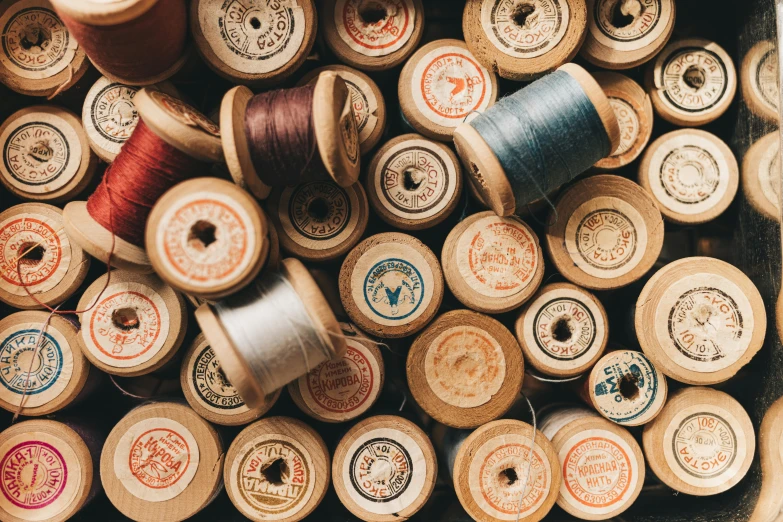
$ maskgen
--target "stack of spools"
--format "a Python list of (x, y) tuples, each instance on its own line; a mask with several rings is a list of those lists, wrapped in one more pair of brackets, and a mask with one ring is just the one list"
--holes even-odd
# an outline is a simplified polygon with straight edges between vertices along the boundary
[[(731, 59), (718, 43), (691, 36), (707, 30), (697, 23), (678, 33), (674, 0), (466, 0), (465, 5), (417, 0), (296, 0), (232, 2), (213, 0), (5, 0), (0, 3), (0, 82), (26, 96), (55, 96), (52, 104), (26, 97), (0, 125), (2, 204), (0, 220), (0, 406), (10, 413), (0, 437), (0, 520), (111, 519), (118, 512), (137, 521), (222, 520), (418, 520), (539, 521), (555, 509), (589, 521), (628, 515), (645, 485), (657, 483), (688, 495), (717, 495), (743, 480), (755, 455), (755, 429), (740, 402), (714, 387), (741, 372), (764, 342), (768, 316), (754, 282), (725, 260), (689, 256), (669, 243), (683, 225), (703, 227), (728, 209), (739, 187), (739, 164), (724, 140), (698, 127), (720, 118), (734, 98), (738, 80)], [(763, 214), (777, 216), (778, 139), (754, 145), (742, 167), (747, 198)], [(743, 63), (746, 102), (767, 118), (776, 115), (776, 72), (763, 46)], [(103, 493), (111, 503), (87, 503)]]

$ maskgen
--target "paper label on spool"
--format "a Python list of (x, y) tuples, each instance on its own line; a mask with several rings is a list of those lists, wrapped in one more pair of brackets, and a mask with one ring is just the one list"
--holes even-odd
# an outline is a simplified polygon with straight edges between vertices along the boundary
[(560, 497), (581, 512), (593, 515), (604, 515), (621, 508), (635, 492), (638, 483), (640, 466), (632, 449), (625, 440), (610, 431), (599, 429), (591, 429), (580, 432), (569, 439), (562, 445), (558, 457), (562, 464), (563, 480), (560, 490)]
[(663, 452), (669, 468), (679, 479), (692, 486), (706, 488), (719, 486), (731, 480), (742, 468), (747, 457), (746, 437), (754, 435), (744, 433), (740, 423), (732, 413), (716, 405), (696, 404), (685, 408), (677, 412), (668, 424), (663, 439)]
[(600, 307), (582, 291), (569, 288), (559, 288), (545, 292), (535, 299), (529, 307), (523, 323), (523, 337), (526, 345), (532, 356), (546, 366), (560, 370), (570, 370), (584, 366), (589, 361), (601, 350), (607, 327)]
[(38, 195), (49, 193), (61, 188), (73, 180), (79, 169), (82, 159), (82, 146), (75, 129), (64, 118), (45, 112), (32, 112), (19, 117), (6, 127), (0, 136), (3, 157), (2, 174), (11, 186), (23, 192)]
[(550, 51), (560, 43), (565, 36), (570, 20), (570, 11), (569, 2), (565, 0), (534, 0), (522, 3), (511, 0), (482, 0), (481, 11), (481, 24), (486, 36), (496, 49), (514, 58), (526, 59), (540, 56)]
[(123, 434), (116, 447), (113, 460), (115, 475), (129, 492), (137, 498), (150, 502), (162, 502), (176, 497), (186, 489), (195, 476), (199, 463), (199, 448), (195, 438), (188, 428), (173, 419), (160, 417), (145, 419), (134, 424)]
[(520, 221), (513, 218), (490, 216), (475, 221), (460, 235), (456, 249), (457, 265), (462, 278), (470, 288), (483, 296), (501, 298), (513, 296), (525, 290), (531, 282), (539, 266), (539, 246), (531, 230)]
[(446, 127), (454, 128), (489, 108), (493, 98), (492, 74), (474, 58), (466, 48), (458, 46), (442, 46), (429, 52), (420, 58), (411, 77), (411, 91), (414, 103), (419, 112), (431, 122)]
[[(4, 291), (17, 296), (27, 296), (25, 285), (32, 295), (46, 292), (57, 286), (65, 277), (71, 265), (71, 252), (70, 241), (64, 232), (61, 220), (30, 212), (20, 216), (14, 216), (0, 222), (0, 286)], [(19, 271), (22, 275), (22, 280), (19, 279)]]
[(0, 34), (2, 34), (2, 53), (0, 53), (0, 64), (16, 76), (27, 79), (38, 80), (49, 78), (66, 69), (74, 59), (78, 44), (52, 8), (51, 3), (47, 0), (21, 0), (10, 4), (0, 18)]
[(183, 124), (193, 128), (199, 129), (215, 137), (220, 137), (220, 127), (196, 109), (184, 102), (163, 92), (156, 90), (149, 89), (145, 91), (149, 98), (155, 102), (158, 106), (173, 118)]
[(422, 315), (429, 305), (433, 298), (435, 276), (432, 269), (422, 254), (412, 246), (401, 243), (384, 243), (371, 248), (360, 257), (355, 266), (351, 291), (354, 302), (362, 314), (375, 323), (388, 326), (401, 326), (410, 323)]
[(205, 341), (194, 351), (186, 362), (188, 370), (188, 388), (192, 397), (196, 398), (199, 404), (208, 411), (221, 415), (237, 415), (249, 411), (236, 389), (227, 378), (214, 351)]
[(28, 521), (42, 521), (54, 519), (71, 506), (80, 490), (82, 470), (76, 453), (66, 441), (49, 433), (33, 431), (29, 433), (21, 433), (7, 439), (0, 447), (0, 489), (3, 493), (0, 497), (0, 507), (12, 516)]
[(603, 416), (621, 425), (639, 425), (656, 415), (666, 398), (665, 378), (643, 353), (629, 350), (621, 350), (604, 357), (594, 369), (590, 379), (588, 391), (594, 406)]
[(778, 111), (779, 99), (779, 78), (778, 55), (773, 43), (770, 47), (753, 60), (750, 65), (752, 77), (751, 88), (757, 99), (761, 100), (768, 108), (774, 111)]
[(736, 363), (745, 353), (751, 341), (755, 320), (750, 302), (742, 289), (726, 277), (715, 273), (698, 273), (689, 275), (675, 282), (664, 290), (656, 308), (654, 325), (657, 341), (669, 359), (680, 367), (697, 372), (709, 373), (722, 370)]
[(210, 48), (221, 62), (235, 70), (248, 74), (265, 74), (279, 69), (287, 65), (299, 51), (303, 43), (305, 35), (305, 19), (304, 12), (298, 0), (250, 0), (242, 2), (238, 0), (200, 0), (198, 6), (198, 24)]
[(364, 432), (356, 438), (348, 449), (342, 468), (342, 476), (348, 496), (361, 508), (371, 513), (381, 515), (391, 515), (405, 510), (418, 499), (424, 486), (428, 470), (425, 455), (417, 441), (401, 430), (390, 428), (379, 428)]
[[(468, 473), (468, 482), (472, 499), (484, 513), (497, 520), (516, 521), (517, 517), (521, 520), (538, 510), (544, 503), (552, 485), (552, 467), (544, 451), (537, 442), (531, 455), (531, 438), (518, 433), (509, 433), (491, 438), (483, 443), (471, 457)], [(524, 492), (520, 489), (528, 473), (529, 467), (530, 473)]]
[[(673, 17), (674, 0), (638, 0), (629, 3), (627, 12), (613, 0), (588, 0), (589, 24), (590, 36), (604, 46), (617, 51), (633, 51), (642, 49), (652, 45), (668, 31), (669, 22)], [(615, 21), (619, 18), (628, 24), (621, 27), (616, 26)]]
[(576, 209), (567, 222), (565, 234), (565, 247), (575, 265), (589, 275), (603, 279), (610, 279), (620, 277), (632, 271), (639, 263), (644, 256), (648, 234), (644, 220), (640, 213), (629, 203), (616, 197), (600, 196), (587, 201)]
[(311, 411), (322, 418), (334, 421), (343, 421), (357, 417), (370, 408), (379, 394), (382, 378), (378, 361), (371, 351), (356, 339), (346, 338), (347, 350), (341, 358), (327, 361), (297, 380), (297, 386), (304, 402)]
[(100, 361), (112, 367), (127, 368), (139, 365), (155, 357), (165, 343), (169, 332), (170, 318), (168, 309), (162, 297), (152, 289), (141, 283), (111, 283), (101, 295), (98, 303), (83, 314), (80, 334), (87, 349)]
[(86, 132), (101, 149), (114, 155), (118, 154), (122, 146), (129, 138), (138, 123), (139, 117), (133, 100), (140, 87), (129, 86), (101, 77), (88, 92), (83, 106), (82, 119)]
[(445, 330), (432, 341), (427, 350), (425, 358), (425, 375), (429, 386), (439, 399), (450, 405), (462, 408), (473, 408), (488, 403), (500, 390), (506, 375), (506, 361), (502, 348), (496, 338), (488, 331), (472, 326), (456, 326)]
[(359, 198), (355, 189), (344, 189), (335, 183), (328, 181), (315, 181), (302, 184), (295, 187), (288, 187), (282, 190), (278, 207), (278, 217), (285, 234), (297, 244), (306, 248), (324, 250), (336, 247), (344, 243), (356, 230), (359, 220)]
[[(245, 512), (250, 512), (266, 520), (278, 520), (292, 518), (303, 509), (312, 496), (316, 481), (316, 470), (310, 453), (303, 444), (286, 435), (274, 433), (266, 433), (256, 437), (240, 449), (231, 465), (227, 487), (232, 493), (232, 501)], [(268, 469), (274, 466), (279, 473), (279, 480), (270, 481)]]
[(759, 166), (757, 174), (761, 190), (767, 200), (776, 208), (781, 207), (779, 202), (780, 196), (779, 192), (781, 171), (780, 150), (780, 144), (778, 140), (773, 140), (763, 154)]
[[(365, 79), (351, 71), (342, 69), (333, 71), (344, 80), (348, 88), (351, 103), (356, 120), (356, 124), (360, 142), (366, 141), (375, 130), (378, 123), (378, 119), (376, 114), (379, 106), (379, 102), (372, 87)], [(318, 81), (318, 76), (314, 76), (308, 83), (310, 85), (314, 84)]]
[(365, 2), (361, 0), (336, 0), (334, 10), (334, 20), (338, 35), (344, 44), (354, 51), (366, 56), (379, 57), (386, 56), (395, 52), (405, 46), (411, 38), (417, 23), (417, 13), (412, 0), (376, 0), (372, 2)]
[(641, 126), (639, 116), (633, 106), (627, 101), (618, 97), (608, 97), (611, 106), (619, 124), (620, 132), (620, 142), (617, 149), (611, 155), (611, 157), (621, 156), (630, 150), (636, 143), (639, 137)]
[(451, 158), (439, 145), (424, 139), (414, 139), (403, 141), (392, 147), (379, 158), (375, 171), (372, 175), (374, 182), (374, 190), (382, 207), (395, 216), (412, 220), (426, 220), (444, 211), (454, 199), (457, 188), (457, 168)]

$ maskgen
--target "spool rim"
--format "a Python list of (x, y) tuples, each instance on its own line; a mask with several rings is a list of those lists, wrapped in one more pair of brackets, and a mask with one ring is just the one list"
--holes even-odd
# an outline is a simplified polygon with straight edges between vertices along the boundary
[(767, 218), (776, 221), (780, 221), (780, 211), (766, 196), (760, 183), (759, 174), (762, 160), (771, 147), (778, 147), (778, 157), (780, 157), (780, 136), (779, 131), (773, 131), (755, 142), (747, 151), (743, 158), (741, 172), (741, 180), (744, 194), (753, 208)]
[(742, 96), (744, 100), (753, 113), (773, 123), (778, 123), (780, 115), (778, 111), (768, 105), (764, 99), (757, 96), (754, 88), (755, 82), (754, 77), (755, 75), (752, 69), (754, 62), (769, 50), (776, 52), (774, 43), (767, 40), (756, 43), (747, 53), (741, 62), (740, 75), (740, 80)]
[(87, 25), (102, 26), (110, 26), (117, 25), (137, 19), (152, 8), (160, 0), (113, 0), (109, 2), (82, 0), (50, 0), (57, 10), (63, 12), (69, 17)]

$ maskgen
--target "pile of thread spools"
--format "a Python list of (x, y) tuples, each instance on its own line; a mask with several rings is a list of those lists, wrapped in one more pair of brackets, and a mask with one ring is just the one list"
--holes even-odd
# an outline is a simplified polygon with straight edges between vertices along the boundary
[[(756, 452), (756, 433), (747, 413), (733, 396), (712, 387), (733, 378), (762, 347), (768, 323), (761, 295), (747, 275), (724, 260), (708, 257), (722, 241), (705, 225), (728, 210), (739, 188), (740, 168), (731, 150), (719, 136), (698, 128), (720, 118), (733, 102), (740, 80), (730, 56), (694, 18), (679, 32), (674, 0), (321, 0), (189, 0), (1, 0), (0, 10), (0, 152), (0, 302), (0, 406), (7, 411), (0, 434), (0, 521), (115, 520), (117, 511), (137, 521), (222, 520), (417, 520), (540, 521), (553, 510), (587, 520), (606, 520), (632, 509), (644, 486), (657, 484), (688, 495), (718, 495), (744, 479)], [(765, 216), (778, 219), (779, 137), (759, 140), (743, 162), (743, 188), (749, 202)], [(777, 59), (772, 45), (761, 45), (746, 57), (741, 72), (743, 102), (761, 117), (777, 118)]]

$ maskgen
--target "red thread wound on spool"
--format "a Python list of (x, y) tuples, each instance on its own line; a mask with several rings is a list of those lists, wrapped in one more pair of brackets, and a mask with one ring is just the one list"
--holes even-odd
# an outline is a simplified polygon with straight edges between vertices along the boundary
[(101, 226), (129, 243), (143, 247), (146, 221), (155, 202), (170, 188), (176, 184), (192, 177), (208, 175), (208, 165), (197, 160), (169, 145), (151, 131), (140, 118), (136, 128), (114, 161), (107, 169), (101, 182), (94, 193), (87, 199), (87, 211)]

